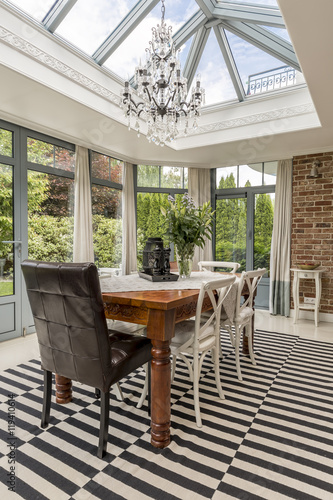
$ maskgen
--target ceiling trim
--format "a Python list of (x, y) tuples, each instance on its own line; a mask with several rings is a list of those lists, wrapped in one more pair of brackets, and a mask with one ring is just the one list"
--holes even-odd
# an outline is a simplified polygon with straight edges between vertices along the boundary
[(45, 66), (95, 93), (109, 100), (118, 106), (120, 105), (120, 97), (110, 90), (84, 75), (84, 74), (69, 66), (62, 61), (58, 59), (10, 31), (0, 25), (0, 40), (16, 50), (21, 52)]
[(311, 103), (307, 103), (290, 107), (286, 107), (249, 115), (208, 124), (199, 126), (196, 130), (192, 132), (191, 136), (214, 132), (228, 129), (246, 126), (280, 119), (293, 117), (317, 112), (316, 111), (314, 105)]

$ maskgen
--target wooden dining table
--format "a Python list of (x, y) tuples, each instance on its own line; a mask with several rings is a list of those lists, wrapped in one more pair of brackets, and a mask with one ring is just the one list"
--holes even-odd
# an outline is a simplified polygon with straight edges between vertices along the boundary
[[(175, 324), (195, 316), (199, 293), (199, 289), (172, 290), (127, 291), (123, 292), (104, 292), (102, 295), (106, 318), (138, 324), (145, 325), (147, 329), (147, 337), (151, 340), (152, 346), (151, 377), (151, 444), (157, 448), (165, 448), (170, 444), (171, 410), (171, 378), (170, 343), (175, 331)], [(71, 399), (71, 380), (56, 376), (56, 391), (57, 403), (68, 403)], [(212, 307), (209, 297), (204, 301), (203, 310), (208, 310)], [(243, 353), (248, 354), (247, 338), (243, 335)], [(246, 289), (242, 293), (246, 297)]]
[[(152, 343), (151, 380), (151, 444), (156, 448), (166, 448), (170, 442), (171, 410), (171, 389), (170, 342), (175, 332), (175, 324), (195, 316), (199, 292), (199, 288), (190, 290), (168, 290), (102, 293), (106, 317), (111, 319), (146, 325), (147, 329), (147, 336)], [(208, 296), (202, 310), (208, 310), (212, 307)], [(247, 343), (242, 349), (248, 354)]]

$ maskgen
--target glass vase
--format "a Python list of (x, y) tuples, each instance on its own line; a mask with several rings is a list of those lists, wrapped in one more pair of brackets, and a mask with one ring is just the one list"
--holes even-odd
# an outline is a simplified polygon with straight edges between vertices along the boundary
[(194, 249), (192, 250), (187, 250), (185, 251), (176, 247), (176, 255), (179, 275), (179, 279), (187, 279), (190, 277), (192, 269), (194, 253)]

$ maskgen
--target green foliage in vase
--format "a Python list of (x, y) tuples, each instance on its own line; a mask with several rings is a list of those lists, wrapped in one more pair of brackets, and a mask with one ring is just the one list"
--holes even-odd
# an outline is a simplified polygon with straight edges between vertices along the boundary
[(206, 238), (211, 239), (213, 229), (212, 229), (214, 213), (208, 201), (201, 206), (196, 207), (191, 197), (186, 192), (183, 196), (179, 196), (175, 199), (171, 196), (168, 197), (168, 204), (167, 208), (162, 206), (161, 211), (167, 222), (167, 233), (171, 242), (175, 244), (178, 255), (182, 255), (183, 258), (190, 258), (193, 254), (195, 247), (204, 248)]

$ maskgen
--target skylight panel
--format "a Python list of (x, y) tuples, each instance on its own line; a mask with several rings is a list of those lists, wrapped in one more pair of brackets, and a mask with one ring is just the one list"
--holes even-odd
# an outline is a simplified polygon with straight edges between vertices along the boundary
[(197, 73), (201, 74), (201, 84), (205, 91), (206, 100), (205, 104), (208, 105), (237, 99), (237, 95), (217, 41), (214, 32), (211, 31), (197, 69)]
[(301, 74), (285, 64), (278, 59), (274, 57), (235, 35), (225, 30), (231, 50), (243, 84), (245, 93), (251, 95), (262, 93), (273, 90), (278, 90), (300, 83), (299, 76)]
[[(161, 21), (161, 3), (158, 3), (154, 8), (128, 36), (124, 41), (105, 62), (103, 65), (111, 70), (126, 81), (133, 76), (135, 69), (141, 60), (143, 64), (146, 59), (146, 54), (145, 49), (148, 48), (152, 33), (152, 28), (156, 27)], [(195, 0), (190, 0), (186, 2), (179, 2), (179, 0), (168, 0), (165, 5), (165, 20), (167, 25), (172, 27), (173, 36), (180, 28), (194, 13), (198, 11), (198, 6)], [(181, 50), (188, 50), (189, 44), (187, 41), (185, 49), (184, 45)], [(184, 55), (181, 55), (182, 68), (183, 66)]]
[(92, 55), (98, 47), (135, 5), (138, 0), (120, 0), (116, 2), (111, 2), (108, 0), (78, 0), (77, 2), (64, 19), (56, 30), (55, 33), (61, 36), (87, 54)]
[(10, 4), (11, 3), (26, 13), (39, 22), (41, 22), (50, 9), (53, 4), (54, 4), (54, 0), (10, 0)]

